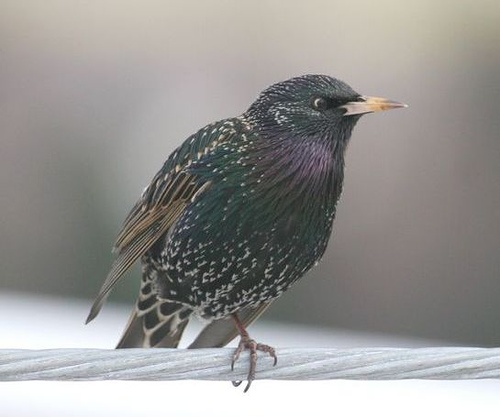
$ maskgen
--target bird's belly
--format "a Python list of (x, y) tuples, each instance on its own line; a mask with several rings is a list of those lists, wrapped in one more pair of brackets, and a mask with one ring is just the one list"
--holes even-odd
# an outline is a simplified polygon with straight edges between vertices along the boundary
[[(311, 268), (321, 257), (326, 247), (331, 230), (331, 222), (326, 213), (321, 216), (319, 227), (304, 223), (304, 219), (292, 212), (263, 224), (261, 213), (250, 214), (242, 207), (231, 211), (230, 215), (215, 220), (206, 218), (202, 221), (202, 212), (195, 210), (187, 210), (174, 227), (143, 260), (154, 273), (158, 294), (162, 298), (186, 304), (197, 314), (205, 318), (222, 318), (246, 306), (260, 304), (278, 297)], [(311, 228), (318, 233), (310, 233)]]

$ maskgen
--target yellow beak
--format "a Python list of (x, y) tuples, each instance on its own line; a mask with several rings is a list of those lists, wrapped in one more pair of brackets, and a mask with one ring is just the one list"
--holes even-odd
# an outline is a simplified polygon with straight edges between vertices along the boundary
[(359, 101), (355, 101), (347, 103), (339, 107), (346, 109), (344, 116), (369, 113), (394, 109), (399, 108), (405, 108), (409, 106), (406, 104), (378, 97), (374, 97), (362, 96)]

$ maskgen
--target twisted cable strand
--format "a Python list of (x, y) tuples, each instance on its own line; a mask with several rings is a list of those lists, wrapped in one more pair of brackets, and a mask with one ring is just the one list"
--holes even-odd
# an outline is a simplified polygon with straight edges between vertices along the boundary
[[(237, 363), (234, 371), (229, 370), (233, 349), (128, 349), (112, 350), (90, 349), (58, 349), (40, 350), (0, 349), (0, 381), (56, 380), (61, 381), (123, 380), (165, 381), (178, 380), (244, 380), (248, 371), (248, 362), (244, 354)], [(342, 379), (366, 380), (433, 379), (500, 379), (500, 348), (433, 347), (412, 349), (390, 348), (358, 348), (352, 349), (308, 348), (285, 348), (277, 350), (278, 366), (272, 367), (272, 358), (260, 353), (256, 378), (282, 380), (319, 380)]]

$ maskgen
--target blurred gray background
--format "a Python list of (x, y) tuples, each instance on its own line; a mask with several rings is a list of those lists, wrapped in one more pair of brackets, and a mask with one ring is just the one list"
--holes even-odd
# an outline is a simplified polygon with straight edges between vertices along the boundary
[[(125, 215), (171, 151), (193, 132), (209, 122), (241, 113), (268, 84), (305, 73), (326, 73), (345, 80), (362, 94), (377, 95), (409, 103), (410, 109), (365, 116), (357, 126), (347, 156), (346, 182), (332, 240), (322, 263), (272, 306), (264, 318), (441, 339), (463, 344), (500, 345), (500, 96), (500, 1), (298, 1), (140, 1), (109, 0), (96, 2), (58, 0), (36, 1), (1, 0), (0, 11), (0, 290), (88, 298), (94, 297), (112, 262), (110, 249)], [(110, 298), (133, 304), (139, 281), (137, 267)]]

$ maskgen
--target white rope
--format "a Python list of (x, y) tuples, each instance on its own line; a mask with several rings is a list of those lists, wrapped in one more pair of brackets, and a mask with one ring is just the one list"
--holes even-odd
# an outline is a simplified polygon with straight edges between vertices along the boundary
[[(88, 349), (14, 350), (0, 350), (0, 381), (56, 380), (67, 381), (100, 380), (184, 380), (188, 379), (207, 380), (244, 380), (248, 371), (249, 358), (243, 353), (232, 372), (230, 366), (233, 348), (188, 350), (180, 349), (132, 349), (110, 350)], [(375, 380), (418, 379), (473, 379), (500, 378), (500, 348), (482, 348), (442, 347), (410, 349), (382, 348), (334, 349), (319, 348), (309, 349), (284, 348), (277, 350), (278, 362), (276, 367), (272, 367), (272, 359), (265, 354), (259, 353), (256, 379), (304, 380), (351, 379)]]

